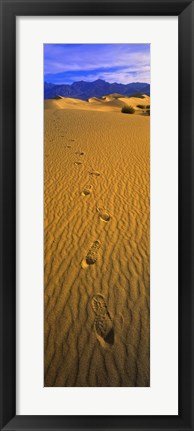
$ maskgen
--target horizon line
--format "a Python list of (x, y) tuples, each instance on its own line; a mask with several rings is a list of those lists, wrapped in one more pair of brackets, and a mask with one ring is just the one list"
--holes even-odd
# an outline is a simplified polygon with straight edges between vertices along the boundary
[(140, 83), (141, 84), (145, 84), (150, 85), (150, 83), (143, 81), (136, 81), (130, 82), (126, 84), (124, 84), (121, 82), (112, 82), (106, 81), (102, 79), (97, 79), (93, 81), (87, 81), (81, 80), (75, 81), (70, 84), (66, 83), (57, 84), (52, 82), (49, 82), (44, 79), (44, 83), (55, 85), (57, 86), (58, 85), (68, 85), (70, 86), (74, 84), (75, 83), (82, 82), (89, 83), (93, 83), (99, 81), (101, 81), (112, 85), (113, 84), (117, 84), (126, 86), (127, 85), (132, 84), (136, 84)]

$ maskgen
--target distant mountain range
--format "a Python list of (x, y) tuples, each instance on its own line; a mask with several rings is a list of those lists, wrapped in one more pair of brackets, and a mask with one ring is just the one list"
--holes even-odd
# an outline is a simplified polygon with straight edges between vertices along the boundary
[(70, 85), (62, 84), (64, 85), (58, 85), (50, 83), (44, 82), (44, 99), (50, 99), (59, 96), (82, 99), (82, 100), (86, 100), (92, 97), (102, 97), (102, 96), (114, 93), (118, 93), (125, 96), (131, 96), (137, 94), (145, 94), (150, 95), (150, 85), (146, 83), (141, 83), (137, 82), (126, 84), (127, 85), (116, 83), (110, 83), (100, 79), (93, 82), (87, 82), (83, 81), (75, 82)]

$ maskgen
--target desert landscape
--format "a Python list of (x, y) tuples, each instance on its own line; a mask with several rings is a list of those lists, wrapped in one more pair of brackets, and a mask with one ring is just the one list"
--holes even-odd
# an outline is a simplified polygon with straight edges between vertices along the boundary
[[(44, 307), (44, 386), (51, 387), (145, 387), (150, 385), (150, 118), (149, 114), (150, 98), (146, 93), (129, 97), (118, 94), (110, 94), (100, 97), (92, 97), (87, 100), (57, 96), (44, 102)], [(132, 115), (122, 112), (122, 107), (130, 106), (135, 110)]]

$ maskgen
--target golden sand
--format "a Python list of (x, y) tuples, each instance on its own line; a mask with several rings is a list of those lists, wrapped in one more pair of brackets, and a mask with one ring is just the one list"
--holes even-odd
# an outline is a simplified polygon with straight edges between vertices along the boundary
[[(44, 316), (45, 322), (45, 386), (149, 386), (149, 341), (150, 337), (149, 330), (150, 214), (150, 119), (137, 105), (151, 103), (147, 95), (145, 99), (117, 97), (110, 95), (102, 98), (85, 101), (64, 98), (45, 101), (44, 189), (44, 246), (45, 268), (44, 272), (45, 304)], [(125, 104), (133, 105), (137, 111), (132, 115), (121, 113), (121, 108)]]

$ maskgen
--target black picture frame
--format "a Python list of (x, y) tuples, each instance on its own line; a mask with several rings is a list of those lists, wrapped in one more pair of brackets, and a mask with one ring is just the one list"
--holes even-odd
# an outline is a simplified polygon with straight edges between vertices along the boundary
[[(194, 63), (194, 2), (189, 0), (151, 0), (99, 1), (31, 0), (0, 0), (1, 36), (0, 60), (1, 66), (1, 109), (0, 113), (1, 119), (1, 139), (0, 224), (0, 292), (1, 319), (0, 346), (0, 405), (1, 429), (6, 430), (82, 430), (86, 429), (101, 430), (109, 429), (150, 430), (194, 430), (194, 364), (193, 360), (194, 346), (193, 330), (194, 326), (194, 295), (193, 284), (194, 268), (193, 251), (194, 239), (193, 208), (194, 204), (193, 185), (194, 168), (193, 125), (194, 81), (193, 77)], [(179, 415), (173, 416), (16, 416), (16, 409), (16, 119), (16, 79), (16, 16), (59, 16), (61, 15), (98, 16), (112, 15), (119, 16), (127, 15), (134, 16), (178, 16), (179, 36), (179, 233), (179, 375)]]

